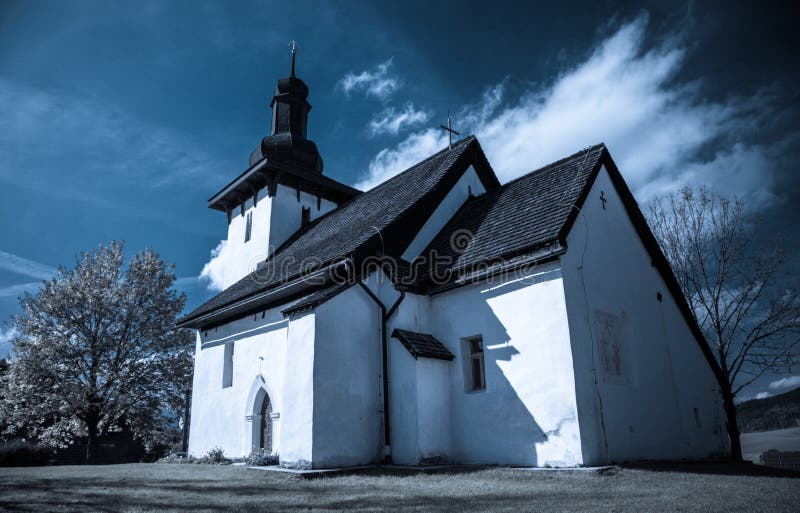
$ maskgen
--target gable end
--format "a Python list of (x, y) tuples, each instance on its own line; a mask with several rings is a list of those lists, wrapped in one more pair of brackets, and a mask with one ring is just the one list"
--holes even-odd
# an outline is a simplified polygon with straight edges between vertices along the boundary
[(635, 199), (607, 149), (604, 146), (603, 151), (594, 168), (559, 235), (562, 244), (566, 246), (566, 238), (575, 222), (601, 169), (605, 167), (608, 172), (610, 179), (637, 234), (651, 259), (651, 263), (658, 271), (674, 300), (721, 387), (724, 387), (726, 382), (719, 365), (710, 348), (686, 300), (669, 263), (662, 251)]

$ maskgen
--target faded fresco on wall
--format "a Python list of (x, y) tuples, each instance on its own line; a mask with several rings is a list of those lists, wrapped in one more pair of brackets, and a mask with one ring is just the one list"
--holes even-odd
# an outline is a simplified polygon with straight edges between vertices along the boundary
[(600, 362), (605, 375), (609, 381), (619, 381), (624, 375), (624, 362), (622, 342), (620, 317), (600, 310), (594, 310), (594, 324)]

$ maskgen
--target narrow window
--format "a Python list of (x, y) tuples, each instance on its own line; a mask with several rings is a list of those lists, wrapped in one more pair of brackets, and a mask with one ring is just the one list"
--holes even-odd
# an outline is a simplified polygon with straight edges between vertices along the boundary
[(462, 340), (462, 344), (464, 360), (464, 369), (465, 385), (466, 391), (478, 391), (486, 388), (485, 377), (485, 373), (484, 354), (482, 336), (478, 336), (470, 337)]
[(249, 212), (246, 217), (245, 234), (244, 242), (246, 243), (251, 239), (252, 227), (252, 212)]
[(696, 425), (697, 429), (701, 429), (702, 425), (698, 408), (693, 408), (694, 418)]
[(302, 214), (301, 225), (305, 225), (310, 222), (311, 208), (309, 207), (302, 207)]
[(231, 387), (233, 382), (233, 365), (234, 343), (229, 343), (224, 346), (223, 378), (222, 387), (224, 388)]

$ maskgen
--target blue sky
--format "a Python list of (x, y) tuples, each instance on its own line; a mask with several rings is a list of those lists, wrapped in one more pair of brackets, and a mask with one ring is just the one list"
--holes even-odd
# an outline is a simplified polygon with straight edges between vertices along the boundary
[[(327, 175), (354, 186), (369, 187), (442, 147), (446, 138), (437, 128), (451, 110), (457, 130), (477, 134), (502, 182), (596, 142), (606, 142), (641, 203), (685, 184), (704, 184), (745, 197), (752, 217), (762, 219), (765, 236), (783, 235), (789, 241), (798, 240), (796, 201), (800, 200), (797, 94), (797, 37), (791, 23), (797, 8), (774, 3), (768, 11), (753, 4), (655, 2), (643, 7), (618, 1), (531, 6), (529, 2), (414, 2), (391, 5), (363, 2), (4, 2), (0, 6), (0, 279), (0, 319), (17, 312), (17, 296), (52, 274), (58, 265), (72, 265), (78, 252), (114, 239), (126, 241), (129, 254), (150, 245), (173, 264), (192, 308), (214, 293), (214, 282), (199, 276), (226, 232), (225, 215), (205, 208), (206, 199), (247, 167), (249, 153), (268, 129), (269, 103), (276, 80), (289, 72), (288, 40), (298, 40), (298, 74), (310, 87), (309, 135), (321, 150)], [(0, 355), (8, 349), (9, 329), (0, 330)], [(766, 391), (774, 377), (760, 385)]]

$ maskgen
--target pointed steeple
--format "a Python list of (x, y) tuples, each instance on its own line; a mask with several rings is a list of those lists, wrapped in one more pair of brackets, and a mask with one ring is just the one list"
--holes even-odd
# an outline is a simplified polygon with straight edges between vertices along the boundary
[(270, 134), (264, 138), (251, 154), (250, 159), (251, 166), (265, 157), (276, 162), (316, 173), (322, 173), (323, 162), (315, 144), (307, 138), (307, 119), (311, 106), (307, 101), (309, 90), (305, 83), (295, 76), (296, 56), (296, 43), (292, 42), (292, 58), (290, 77), (279, 79), (271, 102), (272, 118)]

